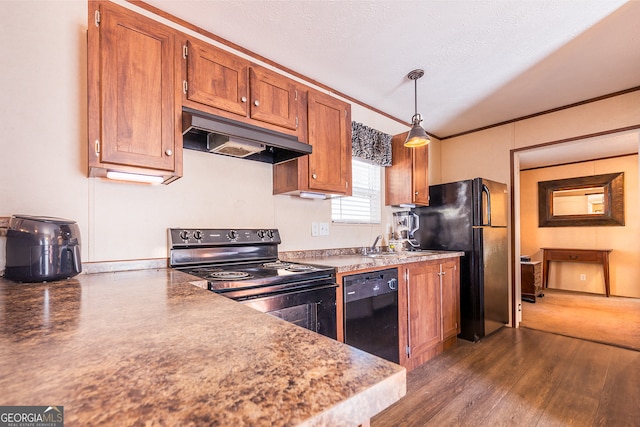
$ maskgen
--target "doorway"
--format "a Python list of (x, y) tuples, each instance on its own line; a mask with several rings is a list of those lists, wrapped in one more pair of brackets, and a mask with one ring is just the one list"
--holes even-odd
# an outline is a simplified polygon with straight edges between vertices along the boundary
[[(615, 163), (618, 157), (632, 156), (636, 171), (627, 175), (629, 179), (636, 180), (626, 187), (633, 190), (627, 192), (626, 215), (627, 219), (640, 218), (638, 180), (638, 148), (640, 144), (640, 133), (636, 128), (619, 130), (567, 140), (555, 141), (523, 149), (512, 150), (512, 221), (513, 273), (513, 317), (517, 326), (541, 329), (565, 335), (572, 335), (564, 328), (556, 327), (553, 331), (552, 322), (544, 325), (535, 314), (543, 308), (544, 303), (534, 306), (531, 302), (521, 301), (520, 255), (529, 255), (535, 260), (542, 260), (541, 247), (547, 246), (556, 247), (560, 244), (564, 247), (597, 246), (607, 241), (597, 237), (585, 240), (583, 231), (587, 229), (574, 228), (573, 232), (574, 238), (567, 238), (549, 244), (545, 233), (567, 232), (568, 230), (537, 228), (537, 197), (531, 200), (531, 188), (522, 188), (523, 182), (532, 181), (526, 174), (541, 175), (545, 174), (529, 172), (546, 170), (558, 177), (567, 171), (562, 169), (576, 169), (582, 171), (584, 176), (597, 174), (603, 166), (599, 164), (594, 167), (594, 162)], [(578, 316), (572, 316), (566, 304), (549, 304), (560, 297), (564, 300), (579, 296), (587, 301), (592, 300), (589, 305), (596, 315), (586, 317), (597, 323), (599, 306), (603, 317), (607, 306), (612, 300), (606, 301), (591, 288), (581, 289), (584, 283), (576, 284), (564, 279), (559, 286), (560, 290), (550, 289), (547, 307), (553, 311), (561, 320), (556, 324), (577, 323)], [(594, 330), (594, 336), (590, 337), (576, 331), (577, 337), (602, 342), (601, 337), (595, 335), (596, 328), (590, 328), (582, 322), (585, 331)], [(640, 291), (636, 294), (627, 289), (621, 292), (627, 297), (635, 298), (640, 304)], [(625, 263), (623, 251), (619, 249), (620, 265)], [(599, 236), (607, 232), (607, 227), (600, 227)], [(621, 278), (627, 271), (623, 268), (617, 274)], [(629, 233), (636, 225), (627, 223)], [(637, 279), (637, 271), (630, 276), (630, 280)], [(527, 206), (527, 211), (523, 213), (521, 206)], [(531, 316), (527, 318), (527, 307)], [(532, 220), (536, 222), (532, 227)], [(597, 302), (603, 303), (600, 307)]]

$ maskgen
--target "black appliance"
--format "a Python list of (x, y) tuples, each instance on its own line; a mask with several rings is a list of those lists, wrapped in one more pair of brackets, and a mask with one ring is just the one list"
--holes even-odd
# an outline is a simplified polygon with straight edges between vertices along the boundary
[(414, 208), (420, 219), (420, 228), (414, 235), (420, 244), (420, 249), (464, 251), (460, 267), (460, 290), (461, 332), (458, 336), (464, 340), (476, 341), (503, 326), (509, 322), (508, 274), (507, 197), (507, 185), (480, 178), (429, 186), (429, 207)]
[(186, 273), (205, 279), (209, 290), (237, 301), (253, 308), (335, 339), (337, 335), (336, 318), (336, 268), (313, 265), (285, 262), (278, 259), (278, 246), (281, 242), (278, 229), (190, 229), (174, 228), (169, 230), (170, 252), (170, 266)]
[(6, 240), (6, 263), (4, 277), (11, 280), (21, 282), (39, 282), (60, 280), (75, 276), (82, 271), (81, 258), (81, 240), (78, 226), (75, 221), (59, 218), (40, 216), (14, 215), (9, 221)]
[(344, 331), (345, 343), (395, 363), (399, 363), (398, 305), (398, 291), (397, 268), (383, 270), (343, 276), (344, 302)]

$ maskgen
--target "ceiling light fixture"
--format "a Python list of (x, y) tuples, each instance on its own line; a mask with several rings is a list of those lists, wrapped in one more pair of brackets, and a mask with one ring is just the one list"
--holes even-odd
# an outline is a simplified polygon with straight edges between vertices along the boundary
[(420, 69), (415, 69), (408, 73), (407, 77), (412, 80), (414, 80), (415, 86), (414, 95), (415, 93), (415, 113), (412, 119), (412, 126), (410, 131), (404, 144), (405, 147), (418, 147), (426, 145), (431, 141), (424, 129), (421, 125), (422, 117), (417, 111), (417, 79), (421, 78), (424, 74), (424, 70)]

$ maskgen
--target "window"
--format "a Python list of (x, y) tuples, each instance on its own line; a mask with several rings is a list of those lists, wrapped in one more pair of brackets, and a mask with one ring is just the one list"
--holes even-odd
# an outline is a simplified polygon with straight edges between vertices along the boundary
[(352, 162), (352, 196), (348, 197), (332, 198), (332, 221), (336, 222), (355, 223), (380, 223), (381, 219), (381, 199), (380, 195), (381, 167), (353, 157)]

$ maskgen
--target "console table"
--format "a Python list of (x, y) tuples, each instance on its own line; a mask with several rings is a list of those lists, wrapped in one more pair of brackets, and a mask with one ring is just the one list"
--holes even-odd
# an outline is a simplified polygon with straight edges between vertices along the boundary
[(566, 262), (597, 263), (602, 265), (604, 274), (605, 292), (608, 298), (610, 295), (609, 258), (609, 253), (613, 250), (609, 249), (577, 249), (543, 248), (543, 287), (548, 287), (549, 262), (553, 261)]

